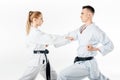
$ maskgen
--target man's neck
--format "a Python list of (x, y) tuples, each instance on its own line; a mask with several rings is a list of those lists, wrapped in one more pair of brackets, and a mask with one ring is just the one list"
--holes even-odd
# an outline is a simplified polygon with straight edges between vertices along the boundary
[(93, 23), (91, 20), (86, 22), (85, 21), (85, 25), (89, 25)]

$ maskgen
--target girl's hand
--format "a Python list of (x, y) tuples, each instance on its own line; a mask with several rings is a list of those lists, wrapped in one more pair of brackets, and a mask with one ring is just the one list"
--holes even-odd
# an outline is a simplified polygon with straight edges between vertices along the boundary
[(65, 39), (67, 39), (71, 41), (75, 40), (74, 39), (73, 37), (66, 36)]
[(96, 48), (92, 46), (94, 45), (90, 44), (88, 45), (87, 46), (87, 50), (90, 51), (99, 51), (99, 48)]
[(48, 44), (46, 44), (45, 47), (48, 47)]

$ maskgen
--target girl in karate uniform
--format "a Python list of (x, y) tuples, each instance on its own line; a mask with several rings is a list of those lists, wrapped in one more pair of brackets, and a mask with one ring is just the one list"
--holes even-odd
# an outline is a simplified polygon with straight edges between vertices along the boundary
[[(50, 68), (50, 72), (49, 69), (47, 73), (46, 70), (46, 63), (49, 68), (50, 66), (51, 65), (47, 64), (48, 63), (48, 59), (45, 58), (47, 58), (46, 55), (47, 54), (50, 52), (45, 48), (49, 46), (47, 45), (53, 44), (58, 41), (58, 43), (60, 39), (60, 41), (62, 40), (66, 40), (67, 42), (67, 39), (65, 39), (59, 36), (59, 38), (58, 40), (58, 36), (54, 35), (47, 34), (43, 32), (38, 28), (41, 27), (41, 26), (43, 22), (43, 17), (41, 12), (37, 11), (30, 11), (28, 17), (26, 28), (27, 36), (27, 44), (30, 50), (31, 55), (32, 53), (32, 57), (30, 63), (30, 64), (27, 69), (23, 75), (20, 79), (21, 80), (35, 80), (36, 77), (39, 72), (40, 72), (40, 73), (43, 77), (44, 78), (48, 80), (55, 80), (57, 79), (57, 75), (54, 69), (53, 71), (53, 68)], [(47, 76), (48, 75), (50, 76)]]

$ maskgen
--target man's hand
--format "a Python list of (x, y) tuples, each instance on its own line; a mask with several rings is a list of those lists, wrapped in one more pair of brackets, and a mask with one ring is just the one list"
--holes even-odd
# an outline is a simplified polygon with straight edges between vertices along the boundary
[(92, 46), (94, 45), (90, 44), (88, 45), (87, 46), (87, 50), (90, 51), (99, 51), (99, 48), (96, 48)]
[(65, 39), (67, 39), (71, 41), (75, 40), (74, 39), (73, 37), (66, 36)]

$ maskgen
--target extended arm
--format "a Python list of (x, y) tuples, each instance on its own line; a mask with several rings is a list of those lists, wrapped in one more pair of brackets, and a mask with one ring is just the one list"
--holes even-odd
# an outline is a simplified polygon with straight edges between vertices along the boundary
[(77, 35), (78, 29), (76, 30), (71, 32), (65, 35), (58, 38), (54, 44), (55, 47), (60, 47), (65, 45), (71, 42), (72, 41), (77, 40)]

